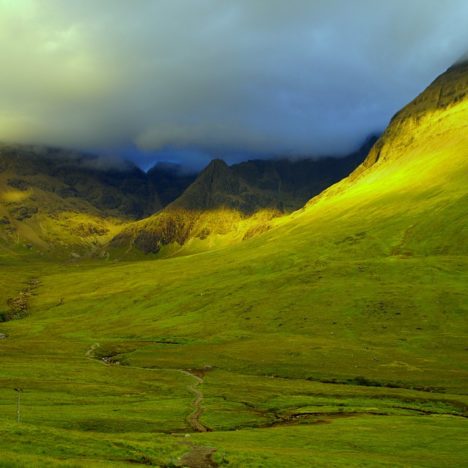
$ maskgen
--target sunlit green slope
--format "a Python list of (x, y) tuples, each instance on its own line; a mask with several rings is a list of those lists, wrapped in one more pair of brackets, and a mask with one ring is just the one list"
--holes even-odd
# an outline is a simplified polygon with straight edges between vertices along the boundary
[[(467, 65), (458, 65), (434, 82), (414, 103), (397, 115), (362, 167), (291, 216), (276, 219), (268, 232), (229, 247), (198, 254), (162, 260), (123, 262), (80, 262), (67, 266), (28, 256), (28, 263), (7, 255), (0, 257), (0, 294), (5, 298), (28, 297), (25, 318), (0, 323), (1, 374), (0, 403), (2, 410), (0, 449), (7, 463), (46, 465), (69, 463), (79, 465), (147, 463), (163, 466), (198, 466), (196, 460), (204, 457), (229, 466), (462, 466), (466, 461), (468, 363), (466, 358), (467, 326), (466, 190), (468, 134)], [(15, 392), (14, 387), (23, 387), (23, 424), (15, 423)], [(196, 434), (193, 417), (212, 432)], [(5, 310), (14, 302), (4, 300)]]
[(316, 239), (322, 249), (330, 242), (328, 249), (331, 254), (352, 258), (353, 254), (376, 255), (419, 255), (464, 254), (467, 250), (467, 233), (468, 127), (468, 61), (453, 66), (438, 78), (419, 96), (396, 115), (363, 164), (348, 177), (309, 202), (305, 208), (291, 217), (278, 220), (279, 229), (272, 234), (273, 238), (291, 241), (295, 237), (312, 242)]
[(453, 67), (440, 77), (423, 93), (395, 116), (384, 134), (374, 147), (365, 162), (347, 179), (337, 184), (309, 203), (303, 220), (308, 223), (317, 219), (331, 223), (322, 235), (326, 238), (336, 224), (349, 230), (350, 225), (371, 226), (377, 237), (366, 242), (380, 242), (384, 253), (401, 254), (456, 254), (467, 253), (466, 220), (468, 164), (468, 65), (466, 62)]
[(267, 231), (272, 226), (271, 219), (301, 208), (308, 200), (347, 175), (364, 160), (376, 139), (371, 135), (359, 149), (345, 157), (339, 158), (304, 159), (252, 160), (229, 166), (223, 160), (215, 159), (201, 172), (193, 183), (175, 200), (162, 211), (142, 220), (130, 224), (115, 236), (111, 243), (111, 248), (120, 248), (120, 252), (111, 252), (117, 256), (123, 252), (134, 255), (137, 251), (148, 253), (157, 253), (160, 257), (187, 254), (233, 244)]

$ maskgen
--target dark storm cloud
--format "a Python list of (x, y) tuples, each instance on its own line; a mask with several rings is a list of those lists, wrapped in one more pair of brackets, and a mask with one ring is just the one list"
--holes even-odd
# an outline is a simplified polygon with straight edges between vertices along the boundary
[(3, 71), (0, 75), (0, 139), (104, 149), (136, 147), (151, 155), (163, 150), (186, 160), (201, 159), (208, 154), (260, 154), (265, 153), (326, 154), (347, 152), (372, 131), (383, 129), (391, 115), (468, 50), (468, 2), (464, 0), (143, 0), (83, 0), (79, 2), (59, 0), (0, 0), (0, 55)]

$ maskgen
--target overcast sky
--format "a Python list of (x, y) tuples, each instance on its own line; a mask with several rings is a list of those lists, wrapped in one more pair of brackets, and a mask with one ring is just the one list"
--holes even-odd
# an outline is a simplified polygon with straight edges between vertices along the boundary
[(384, 129), (390, 117), (468, 50), (468, 0), (53, 0), (0, 0), (0, 140), (62, 145), (130, 156), (145, 166), (145, 158), (172, 159), (199, 166), (214, 156), (223, 156), (232, 161), (251, 155), (297, 154), (302, 155), (343, 154), (353, 149), (370, 133)]

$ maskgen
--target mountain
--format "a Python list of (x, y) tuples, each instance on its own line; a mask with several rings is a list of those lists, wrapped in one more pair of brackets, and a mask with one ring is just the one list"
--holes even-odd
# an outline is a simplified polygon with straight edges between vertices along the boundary
[(365, 160), (349, 177), (328, 189), (307, 204), (306, 210), (311, 217), (320, 216), (322, 222), (326, 219), (335, 225), (337, 220), (348, 219), (359, 219), (361, 223), (360, 231), (364, 231), (365, 224), (372, 222), (375, 228), (376, 220), (380, 219), (382, 228), (387, 225), (387, 231), (378, 233), (386, 241), (391, 252), (400, 253), (405, 255), (455, 253), (466, 251), (466, 181), (468, 174), (468, 134), (466, 125), (468, 109), (468, 61), (454, 65), (441, 75), (423, 92), (393, 117), (388, 127), (374, 146)]
[(147, 174), (129, 161), (112, 160), (71, 150), (41, 146), (12, 144), (0, 144), (0, 239), (7, 245), (14, 243), (45, 248), (97, 250), (127, 222), (147, 216), (158, 211), (175, 198), (191, 183), (195, 176), (181, 174), (171, 169), (157, 165)]
[[(186, 172), (179, 166), (167, 163), (158, 163), (146, 173), (130, 162), (114, 160), (64, 149), (30, 145), (0, 144), (0, 239), (7, 245), (15, 244), (63, 250), (76, 250), (97, 252), (112, 238), (112, 245), (134, 245), (146, 252), (159, 252), (159, 246), (173, 243), (184, 244), (190, 237), (204, 239), (213, 233), (222, 236), (236, 232), (236, 240), (263, 231), (269, 227), (267, 223), (273, 216), (301, 207), (308, 198), (349, 173), (363, 158), (370, 146), (369, 141), (357, 152), (343, 159), (326, 158), (322, 160), (274, 160), (250, 161), (229, 167), (223, 161), (215, 160), (199, 175)], [(131, 224), (136, 220), (155, 214), (139, 223)], [(255, 214), (252, 223), (246, 223), (245, 219)]]
[(202, 171), (188, 188), (162, 211), (152, 216), (129, 225), (112, 240), (111, 246), (128, 249), (132, 246), (147, 253), (158, 253), (164, 246), (172, 244), (177, 249), (193, 239), (198, 245), (203, 240), (209, 248), (226, 242), (244, 239), (263, 232), (269, 228), (272, 219), (282, 214), (301, 208), (307, 200), (347, 175), (363, 161), (377, 137), (369, 137), (358, 151), (342, 158), (302, 159), (292, 160), (288, 159), (252, 160), (229, 166), (223, 160), (215, 159)]
[[(233, 165), (232, 170), (251, 187), (255, 187), (264, 196), (260, 207), (269, 207), (288, 213), (301, 208), (311, 198), (348, 175), (363, 161), (379, 137), (372, 135), (367, 138), (358, 150), (344, 157), (339, 158), (333, 157), (326, 157), (318, 159), (305, 159), (301, 158), (287, 159), (252, 160)], [(256, 208), (247, 206), (246, 213)]]
[(238, 210), (244, 215), (250, 215), (261, 209), (272, 209), (285, 213), (294, 211), (302, 207), (309, 199), (334, 183), (345, 177), (362, 162), (378, 138), (371, 135), (356, 152), (341, 158), (319, 158), (250, 160), (229, 166), (221, 159), (214, 159), (182, 194), (170, 204), (171, 208), (199, 211), (211, 210), (225, 208)]
[[(148, 197), (147, 189), (140, 184), (144, 175), (135, 167), (129, 166), (104, 172), (98, 165), (102, 162), (96, 158), (71, 151), (26, 145), (2, 144), (0, 150), (0, 240), (6, 246), (16, 246), (38, 247), (42, 250), (52, 248), (73, 248), (78, 245), (86, 249), (93, 249), (115, 233), (121, 223), (142, 210), (142, 204)], [(159, 206), (159, 201), (155, 197), (154, 207)]]
[[(385, 160), (395, 156), (400, 150), (403, 154), (409, 145), (420, 142), (419, 138), (415, 143), (413, 139), (418, 138), (420, 132), (418, 127), (424, 125), (428, 126), (437, 124), (436, 117), (445, 118), (445, 114), (451, 109), (458, 108), (457, 106), (466, 102), (468, 91), (468, 60), (464, 61), (455, 64), (431, 83), (429, 87), (395, 115), (392, 119), (387, 129), (373, 149), (371, 153), (357, 173), (375, 164), (380, 160)], [(431, 129), (422, 127), (429, 134)], [(414, 136), (412, 130), (416, 130)]]
[[(8, 250), (0, 249), (0, 321), (0, 345), (2, 360), (0, 447), (3, 464), (15, 466), (87, 465), (226, 466), (310, 467), (314, 466), (466, 466), (467, 368), (466, 348), (467, 286), (468, 66), (459, 63), (447, 71), (395, 117), (363, 163), (353, 173), (309, 201), (303, 209), (272, 218), (267, 232), (224, 246), (211, 235), (206, 238), (215, 249), (197, 254), (168, 258), (132, 256), (121, 262), (89, 259), (68, 264), (49, 255), (20, 256)], [(239, 216), (239, 237), (248, 223), (259, 226), (232, 206), (240, 206), (239, 181), (222, 162), (214, 162), (201, 178), (201, 185), (213, 190), (209, 197), (196, 189), (195, 206), (211, 207), (202, 214), (215, 213), (218, 198), (233, 204), (224, 210), (230, 224), (234, 211)], [(164, 235), (182, 234), (173, 210), (167, 216)], [(14, 389), (23, 389), (21, 423), (16, 422), (18, 396)], [(187, 240), (194, 254), (198, 240)], [(222, 190), (217, 180), (227, 184), (228, 190)], [(186, 218), (188, 232), (194, 232)]]
[(48, 191), (65, 200), (73, 198), (85, 201), (92, 205), (98, 210), (109, 215), (123, 215), (131, 217), (140, 217), (161, 208), (161, 204), (156, 193), (151, 189), (147, 182), (145, 173), (133, 164), (127, 161), (111, 161), (95, 156), (68, 150), (40, 146), (1, 144), (0, 149), (0, 169), (3, 174), (9, 173), (11, 177), (7, 181), (7, 185), (14, 189), (25, 191), (29, 189), (35, 189)]

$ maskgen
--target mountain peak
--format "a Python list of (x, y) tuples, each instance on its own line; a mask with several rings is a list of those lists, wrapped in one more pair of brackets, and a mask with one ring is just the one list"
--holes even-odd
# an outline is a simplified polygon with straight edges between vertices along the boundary
[(229, 169), (229, 167), (225, 161), (219, 158), (216, 158), (210, 161), (210, 162), (205, 168), (202, 172), (202, 174), (205, 173), (217, 172), (222, 171)]
[(178, 199), (170, 206), (194, 210), (200, 210), (211, 209), (223, 205), (230, 205), (229, 201), (223, 197), (228, 194), (228, 198), (233, 195), (237, 195), (239, 191), (239, 180), (228, 165), (221, 159), (213, 159), (198, 176), (179, 199)]
[(220, 158), (215, 158), (211, 160), (207, 167), (213, 166), (214, 167), (228, 167), (227, 163), (222, 159)]
[(449, 110), (468, 99), (468, 59), (466, 55), (461, 59), (439, 76), (422, 92), (416, 98), (394, 115), (387, 129), (375, 145), (362, 165), (358, 167), (353, 176), (359, 175), (366, 169), (372, 166), (379, 161), (383, 161), (390, 158), (399, 157), (400, 151), (394, 151), (395, 148), (408, 148), (415, 142), (414, 128), (420, 125), (424, 119), (435, 119), (434, 115), (437, 114), (437, 121), (449, 115)]

